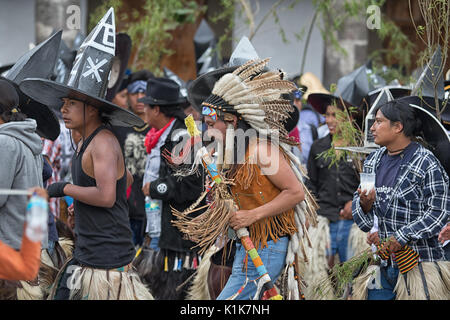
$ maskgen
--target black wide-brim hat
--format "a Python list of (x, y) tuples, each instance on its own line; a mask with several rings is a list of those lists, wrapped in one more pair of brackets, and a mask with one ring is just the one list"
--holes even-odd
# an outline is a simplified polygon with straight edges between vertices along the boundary
[(364, 121), (365, 114), (364, 108), (359, 107), (354, 105), (347, 101), (337, 96), (331, 94), (319, 93), (312, 93), (308, 95), (307, 101), (319, 114), (325, 114), (327, 109), (328, 105), (335, 105), (338, 109), (343, 110), (347, 110), (349, 114), (360, 128), (362, 128)]
[(450, 91), (450, 80), (444, 80), (444, 91)]
[(60, 124), (57, 116), (48, 106), (33, 99), (20, 90), (19, 84), (24, 78), (31, 77), (38, 77), (47, 78), (52, 74), (57, 57), (58, 51), (61, 41), (62, 31), (58, 31), (29, 51), (22, 55), (10, 69), (5, 76), (0, 78), (10, 83), (15, 89), (19, 97), (19, 102), (18, 109), (28, 117), (33, 119), (37, 122), (36, 132), (42, 137), (53, 141), (60, 135)]
[(402, 97), (409, 96), (411, 92), (411, 89), (406, 87), (392, 86), (385, 86), (372, 91), (372, 92), (368, 93), (367, 98), (370, 108), (376, 100), (378, 96), (383, 88), (387, 88), (392, 95), (393, 99), (398, 99)]
[[(228, 66), (218, 69), (211, 71), (202, 75), (192, 82), (188, 87), (188, 99), (192, 106), (202, 115), (202, 103), (210, 97), (215, 84), (221, 77), (228, 73), (230, 73), (237, 69), (240, 65), (234, 66)], [(287, 132), (291, 132), (297, 125), (299, 118), (300, 114), (298, 108), (292, 104), (293, 111), (289, 112), (290, 116), (284, 123), (284, 127)], [(229, 108), (224, 107), (225, 112), (236, 113), (231, 105)], [(290, 96), (288, 93), (287, 96), (281, 97), (286, 100), (290, 100)]]
[(55, 82), (50, 80), (38, 78), (29, 78), (24, 80), (20, 84), (20, 89), (27, 95), (33, 99), (43, 104), (59, 110), (63, 104), (63, 98), (78, 100), (99, 109), (103, 118), (106, 118), (111, 125), (124, 126), (140, 126), (144, 125), (144, 121), (134, 114), (104, 99), (89, 94), (79, 89), (76, 89), (65, 84)]
[(227, 67), (211, 71), (202, 75), (196, 79), (192, 81), (188, 88), (188, 100), (195, 109), (201, 114), (202, 112), (202, 103), (210, 96), (216, 82), (224, 75), (232, 72), (240, 66), (233, 66), (231, 67)]
[(46, 105), (39, 102), (29, 97), (20, 90), (19, 85), (15, 83), (15, 82), (3, 77), (0, 77), (1, 80), (4, 80), (11, 84), (15, 89), (19, 97), (19, 102), (18, 109), (29, 118), (34, 119), (37, 125), (36, 129), (36, 133), (40, 136), (46, 139), (53, 141), (57, 139), (60, 133), (60, 124), (58, 118), (54, 112)]
[(138, 102), (154, 106), (156, 105), (161, 106), (180, 106), (186, 102), (186, 98), (183, 97), (180, 92), (180, 86), (174, 81), (170, 79), (166, 78), (150, 78), (147, 82), (146, 96), (142, 98), (138, 99)]
[[(325, 114), (328, 105), (336, 105), (339, 109), (344, 110), (344, 108), (353, 107), (354, 107), (352, 104), (346, 101), (345, 100), (338, 97), (330, 94), (320, 93), (312, 93), (308, 95), (307, 103), (308, 102), (318, 113), (323, 114)], [(343, 101), (344, 105), (342, 103)]]
[[(422, 124), (421, 131), (421, 135), (427, 144), (427, 146), (439, 160), (447, 173), (450, 174), (450, 159), (449, 155), (450, 151), (450, 138), (444, 126), (430, 111), (423, 107), (417, 104), (413, 103), (409, 103), (409, 106), (414, 108), (417, 117), (420, 118)], [(403, 104), (408, 100), (404, 99)], [(396, 100), (400, 102), (400, 99)]]
[[(419, 106), (423, 108), (432, 114), (438, 121), (436, 111), (431, 106), (435, 106), (435, 101), (434, 97), (426, 96), (418, 97), (420, 96), (407, 96), (395, 100), (407, 104), (413, 104)], [(441, 114), (441, 122), (446, 130), (450, 130), (450, 101), (447, 101), (447, 105), (444, 110)], [(445, 101), (439, 99), (439, 104), (441, 109)]]

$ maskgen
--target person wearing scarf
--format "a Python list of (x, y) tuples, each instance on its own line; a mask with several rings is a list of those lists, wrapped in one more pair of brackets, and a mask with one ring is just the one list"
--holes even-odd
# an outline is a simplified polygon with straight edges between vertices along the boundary
[[(186, 240), (184, 236), (172, 223), (174, 219), (171, 210), (172, 206), (178, 210), (185, 210), (193, 201), (199, 197), (203, 190), (202, 175), (192, 175), (180, 178), (175, 176), (172, 164), (165, 155), (174, 152), (176, 146), (189, 137), (184, 122), (185, 115), (182, 106), (186, 99), (180, 96), (180, 87), (172, 80), (164, 78), (155, 78), (147, 81), (146, 97), (138, 100), (145, 104), (145, 111), (146, 121), (152, 129), (147, 133), (144, 143), (148, 154), (145, 169), (143, 188), (143, 192), (153, 207), (158, 206), (160, 210), (160, 221), (153, 221), (151, 215), (147, 214), (147, 235), (151, 240), (150, 245), (145, 245), (135, 261), (135, 265), (140, 275), (146, 282), (155, 299), (172, 300), (180, 300), (185, 299), (186, 291), (189, 287), (188, 279), (195, 271), (200, 259), (196, 250), (191, 250), (195, 245), (192, 241)], [(160, 223), (160, 232), (153, 233), (149, 228), (153, 222)], [(152, 259), (152, 263), (148, 263), (148, 259)], [(180, 290), (176, 288), (183, 284)], [(146, 269), (149, 264), (152, 268)]]

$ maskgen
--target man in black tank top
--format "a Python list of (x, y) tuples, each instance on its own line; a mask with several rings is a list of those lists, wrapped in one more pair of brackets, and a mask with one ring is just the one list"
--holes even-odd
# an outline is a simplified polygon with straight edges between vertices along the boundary
[[(81, 137), (72, 161), (72, 170), (73, 184), (59, 182), (48, 186), (49, 197), (71, 196), (74, 200), (75, 230), (76, 237), (73, 258), (68, 261), (56, 281), (51, 297), (57, 299), (152, 299), (151, 295), (140, 280), (137, 274), (130, 266), (135, 254), (129, 222), (126, 195), (127, 174), (122, 152), (117, 138), (104, 124), (131, 126), (141, 126), (145, 123), (134, 114), (106, 100), (105, 95), (115, 50), (115, 31), (113, 9), (111, 7), (81, 45), (67, 84), (36, 78), (26, 80), (21, 83), (26, 94), (43, 104), (56, 107), (62, 100), (64, 104), (61, 108), (62, 117), (67, 129), (75, 130)], [(96, 36), (103, 33), (103, 37)]]
[[(81, 134), (83, 138), (78, 145), (72, 161), (72, 170), (73, 184), (65, 183), (50, 185), (49, 192), (55, 196), (69, 195), (74, 199), (75, 223), (75, 233), (76, 237), (74, 258), (69, 265), (92, 269), (115, 270), (127, 272), (134, 257), (135, 253), (129, 221), (126, 194), (126, 169), (120, 146), (114, 134), (103, 125), (100, 111), (96, 108), (83, 102), (71, 99), (64, 98), (64, 104), (61, 110), (66, 127), (76, 131)], [(71, 288), (63, 288), (56, 293), (56, 298), (65, 298), (64, 295), (69, 293)], [(70, 278), (71, 274), (67, 273), (66, 277), (69, 282), (76, 280)], [(61, 281), (62, 285), (68, 281)]]
[(77, 100), (64, 99), (65, 102), (61, 110), (67, 128), (78, 131), (84, 138), (78, 145), (72, 161), (72, 175), (74, 184), (66, 184), (63, 189), (64, 194), (74, 198), (75, 220), (75, 233), (77, 238), (74, 256), (77, 260), (85, 265), (96, 268), (117, 268), (129, 264), (133, 258), (135, 253), (128, 217), (128, 208), (126, 198), (126, 172), (123, 157), (119, 143), (113, 133), (103, 126), (98, 109)]

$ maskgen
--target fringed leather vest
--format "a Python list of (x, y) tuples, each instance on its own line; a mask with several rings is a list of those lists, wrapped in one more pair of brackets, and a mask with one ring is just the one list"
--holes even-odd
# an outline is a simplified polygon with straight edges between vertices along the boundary
[[(231, 187), (232, 194), (236, 205), (242, 210), (250, 210), (263, 205), (274, 199), (281, 191), (262, 173), (260, 168), (254, 161), (250, 161), (247, 150), (246, 161), (244, 164), (240, 165), (233, 177), (235, 185)], [(267, 241), (273, 240), (277, 241), (280, 237), (293, 234), (297, 231), (294, 215), (294, 209), (291, 209), (278, 215), (262, 219), (256, 222), (248, 227), (251, 239), (257, 249), (267, 247)]]

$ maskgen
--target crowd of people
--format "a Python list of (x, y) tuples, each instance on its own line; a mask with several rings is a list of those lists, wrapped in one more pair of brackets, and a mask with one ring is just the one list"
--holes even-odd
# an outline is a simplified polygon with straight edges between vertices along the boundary
[[(42, 299), (65, 300), (79, 299), (168, 300), (199, 299), (313, 299), (342, 298), (335, 290), (332, 296), (318, 296), (314, 285), (367, 248), (378, 258), (354, 274), (345, 298), (382, 300), (403, 299), (450, 299), (449, 145), (449, 107), (438, 117), (423, 97), (416, 97), (407, 86), (396, 97), (389, 87), (357, 97), (346, 95), (339, 81), (335, 94), (325, 89), (315, 75), (309, 72), (291, 81), (285, 71), (268, 69), (269, 59), (261, 59), (246, 37), (241, 40), (227, 63), (190, 81), (185, 95), (179, 83), (167, 77), (157, 77), (149, 70), (121, 70), (120, 80), (108, 100), (109, 76), (116, 53), (113, 9), (109, 10), (80, 46), (66, 81), (56, 81), (53, 75), (62, 33), (57, 32), (20, 59), (0, 80), (0, 299)], [(349, 134), (373, 137), (373, 147), (349, 150)], [(375, 174), (372, 188), (362, 184), (360, 173)], [(38, 211), (36, 197), (49, 205)]]

